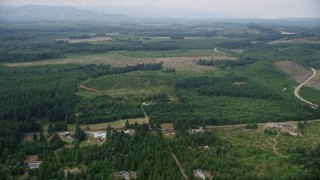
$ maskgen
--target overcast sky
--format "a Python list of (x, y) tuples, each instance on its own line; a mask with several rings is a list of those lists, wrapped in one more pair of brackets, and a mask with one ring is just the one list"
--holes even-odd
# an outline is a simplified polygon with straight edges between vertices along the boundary
[(192, 12), (219, 13), (229, 13), (235, 15), (243, 15), (253, 17), (265, 17), (269, 18), (286, 17), (320, 17), (320, 0), (0, 0), (0, 4), (5, 5), (24, 5), (28, 4), (51, 5), (60, 5), (83, 6), (98, 6), (103, 5), (110, 6), (116, 5), (133, 7), (145, 5), (148, 5), (165, 8), (185, 10), (187, 12)]

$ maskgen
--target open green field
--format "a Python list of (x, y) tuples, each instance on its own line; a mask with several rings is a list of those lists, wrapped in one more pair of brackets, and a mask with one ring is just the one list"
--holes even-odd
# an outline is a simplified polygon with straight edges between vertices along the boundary
[(150, 96), (155, 95), (161, 93), (165, 93), (174, 100), (176, 98), (173, 91), (172, 86), (175, 76), (175, 74), (168, 73), (164, 73), (159, 71), (153, 72), (138, 71), (130, 73), (118, 75), (109, 75), (98, 78), (89, 79), (81, 83), (81, 85), (92, 88), (97, 90), (97, 92), (85, 89), (81, 89), (79, 93), (80, 96), (88, 97), (96, 95), (104, 94), (115, 97), (119, 96), (121, 97), (125, 96), (130, 97), (139, 97)]
[[(144, 122), (146, 125), (147, 121), (146, 118), (138, 118), (134, 119), (120, 120), (108, 123), (103, 123), (88, 125), (80, 125), (81, 129), (88, 131), (87, 130), (91, 131), (100, 130), (107, 130), (105, 129), (109, 126), (115, 129), (121, 129), (125, 128), (126, 121), (128, 121), (128, 123), (132, 125), (136, 123), (139, 125), (143, 124)], [(74, 130), (75, 126), (74, 124), (69, 124), (68, 127), (69, 130), (72, 131)]]
[[(273, 138), (277, 135), (266, 135), (263, 131), (266, 127), (260, 127), (256, 130), (250, 130), (242, 128), (222, 128), (212, 130), (225, 140), (232, 144), (230, 150), (236, 157), (241, 166), (247, 167), (251, 167), (255, 174), (262, 176), (269, 175), (277, 178), (284, 179), (288, 178), (292, 174), (296, 174), (303, 171), (301, 166), (295, 165), (290, 165), (287, 159), (274, 152), (273, 148), (274, 144)], [(305, 134), (302, 136), (293, 136), (281, 134), (276, 138), (277, 142), (277, 146), (276, 147), (277, 151), (286, 157), (293, 155), (290, 149), (308, 148), (307, 149), (313, 148), (320, 143), (320, 123), (308, 123), (305, 129)]]
[(248, 178), (287, 179), (293, 176), (298, 177), (302, 174), (308, 174), (307, 167), (302, 165), (303, 163), (302, 157), (305, 150), (315, 149), (320, 142), (319, 122), (309, 123), (304, 128), (304, 135), (296, 136), (291, 136), (284, 133), (284, 129), (276, 129), (278, 135), (269, 135), (263, 131), (267, 128), (261, 125), (256, 129), (246, 129), (243, 127), (228, 127), (211, 129), (206, 129), (206, 133), (180, 136), (175, 139), (171, 140), (174, 151), (187, 174), (191, 176), (194, 169), (200, 169), (205, 172), (206, 176), (212, 176), (216, 178), (236, 177), (239, 176)]

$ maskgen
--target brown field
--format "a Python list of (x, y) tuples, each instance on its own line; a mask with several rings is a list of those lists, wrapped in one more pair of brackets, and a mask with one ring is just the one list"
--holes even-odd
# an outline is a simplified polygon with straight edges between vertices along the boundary
[(273, 63), (274, 67), (296, 81), (296, 82), (301, 83), (305, 81), (306, 79), (312, 75), (312, 71), (309, 69), (295, 62), (286, 60), (287, 61), (278, 61)]
[(314, 88), (320, 90), (320, 70), (317, 70), (317, 73), (315, 77), (309, 81), (306, 85)]
[(38, 159), (38, 155), (29, 155), (27, 156), (26, 157), (26, 158), (24, 162), (27, 163), (33, 163), (37, 161)]
[[(287, 61), (278, 61), (273, 63), (274, 67), (296, 81), (296, 82), (301, 83), (305, 81), (306, 79), (312, 75), (312, 71), (306, 67), (292, 61), (291, 61), (285, 60)], [(308, 86), (316, 89), (320, 89), (320, 72), (318, 69), (317, 74), (317, 75), (306, 84)]]
[(219, 56), (205, 57), (176, 57), (154, 58), (139, 58), (123, 56), (118, 54), (99, 54), (95, 55), (71, 56), (66, 58), (46, 60), (36, 62), (14, 63), (6, 63), (5, 65), (10, 67), (25, 66), (32, 66), (52, 64), (79, 64), (77, 63), (84, 64), (109, 64), (114, 67), (120, 67), (128, 65), (134, 65), (138, 63), (154, 63), (163, 62), (165, 67), (174, 68), (178, 71), (199, 71), (214, 70), (217, 68), (206, 66), (201, 66), (196, 64), (196, 61), (200, 59), (227, 60), (236, 60), (236, 58), (226, 56), (222, 56), (218, 55)]
[(99, 42), (108, 41), (112, 41), (112, 38), (108, 37), (91, 37), (93, 38), (81, 39), (71, 39), (67, 38), (63, 39), (58, 39), (56, 40), (61, 40), (65, 42), (71, 43), (75, 43), (88, 42)]

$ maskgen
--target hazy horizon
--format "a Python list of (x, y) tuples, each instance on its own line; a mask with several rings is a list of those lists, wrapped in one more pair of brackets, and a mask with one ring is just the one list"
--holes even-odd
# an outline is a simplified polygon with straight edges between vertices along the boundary
[(164, 15), (168, 14), (172, 15), (184, 13), (184, 14), (193, 13), (214, 14), (218, 14), (231, 17), (252, 18), (260, 18), (303, 17), (320, 17), (320, 1), (316, 0), (271, 0), (267, 1), (245, 0), (227, 0), (223, 1), (211, 0), (198, 0), (196, 3), (191, 0), (156, 0), (152, 1), (144, 0), (122, 0), (121, 2), (114, 0), (93, 0), (89, 1), (81, 0), (68, 0), (70, 1), (59, 0), (0, 0), (0, 5), (27, 5), (31, 4), (38, 5), (72, 6), (84, 9), (90, 9), (108, 7), (119, 7), (135, 9), (140, 9), (146, 6), (146, 10), (152, 10), (152, 8), (164, 10), (160, 12)]

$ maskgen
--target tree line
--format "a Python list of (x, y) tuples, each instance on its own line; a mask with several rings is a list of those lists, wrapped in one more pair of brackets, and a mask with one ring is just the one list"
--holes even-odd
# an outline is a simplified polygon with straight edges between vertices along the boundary
[(222, 69), (231, 68), (240, 67), (238, 66), (243, 66), (254, 63), (256, 60), (252, 58), (248, 57), (244, 58), (240, 58), (239, 60), (216, 60), (210, 59), (212, 60), (199, 59), (197, 62), (197, 64), (204, 66), (213, 66)]

